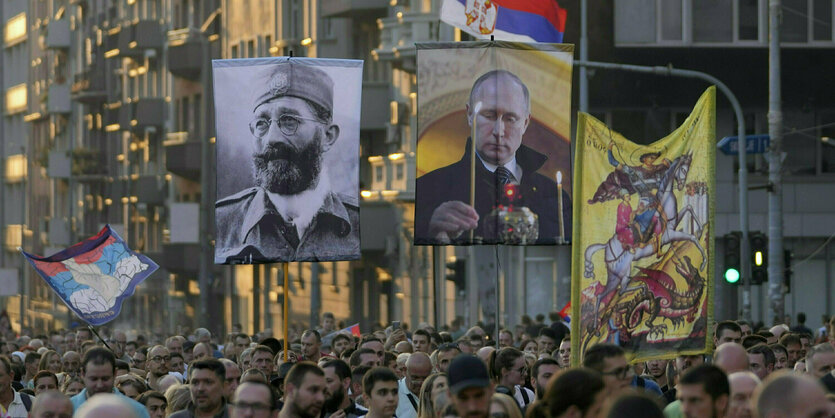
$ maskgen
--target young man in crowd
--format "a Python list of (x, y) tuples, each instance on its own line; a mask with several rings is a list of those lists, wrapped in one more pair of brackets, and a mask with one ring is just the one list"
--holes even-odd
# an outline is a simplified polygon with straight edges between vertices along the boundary
[(377, 367), (368, 371), (363, 378), (363, 388), (368, 404), (368, 412), (365, 418), (393, 418), (398, 408), (398, 381), (396, 376), (389, 368)]

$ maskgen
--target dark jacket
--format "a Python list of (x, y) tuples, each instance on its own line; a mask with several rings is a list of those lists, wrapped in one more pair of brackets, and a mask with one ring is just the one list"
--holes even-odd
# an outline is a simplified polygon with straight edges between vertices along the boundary
[[(417, 179), (415, 193), (415, 243), (419, 245), (435, 245), (440, 244), (435, 238), (429, 235), (429, 222), (435, 209), (443, 203), (449, 201), (469, 202), (470, 184), (470, 139), (468, 139), (463, 157), (457, 162), (430, 172)], [(538, 215), (539, 229), (539, 237), (535, 244), (554, 244), (559, 233), (557, 186), (555, 182), (536, 172), (547, 160), (546, 156), (522, 144), (516, 153), (516, 161), (523, 171), (519, 188), (521, 199), (516, 206), (525, 206)], [(500, 203), (500, 188), (493, 174), (477, 158), (475, 208), (479, 216), (479, 224), (474, 235), (483, 237), (484, 244), (499, 243), (497, 236), (485, 236), (484, 220), (494, 207)], [(563, 208), (564, 228), (566, 240), (570, 241), (571, 233), (571, 200), (567, 192), (563, 188)], [(462, 234), (455, 244), (469, 244), (460, 240), (469, 240), (468, 234)]]

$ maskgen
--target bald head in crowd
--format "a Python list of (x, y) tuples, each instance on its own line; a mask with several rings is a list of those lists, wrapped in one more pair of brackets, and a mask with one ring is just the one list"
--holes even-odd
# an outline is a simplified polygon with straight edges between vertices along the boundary
[(749, 370), (749, 361), (747, 352), (742, 345), (730, 342), (723, 344), (717, 348), (714, 354), (713, 363), (727, 374)]
[(761, 382), (757, 375), (749, 371), (731, 373), (728, 377), (730, 389), (730, 397), (727, 416), (744, 418), (753, 416), (754, 406), (752, 402), (753, 393)]
[(111, 418), (115, 417), (128, 418), (140, 418), (129, 404), (124, 396), (105, 393), (92, 397), (81, 405), (76, 412), (74, 418)]
[(61, 392), (53, 390), (40, 393), (34, 400), (30, 414), (30, 418), (71, 418), (73, 414), (73, 405), (69, 398)]
[(817, 417), (829, 417), (833, 411), (821, 384), (808, 376), (784, 371), (773, 373), (758, 389), (754, 396), (754, 403), (756, 407), (755, 416), (762, 418), (786, 418)]

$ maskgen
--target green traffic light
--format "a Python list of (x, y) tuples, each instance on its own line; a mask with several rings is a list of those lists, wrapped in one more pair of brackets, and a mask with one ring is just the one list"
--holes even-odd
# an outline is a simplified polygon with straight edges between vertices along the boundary
[(738, 270), (733, 268), (728, 268), (730, 269), (727, 269), (724, 275), (726, 282), (731, 283), (737, 283), (740, 277), (740, 274)]

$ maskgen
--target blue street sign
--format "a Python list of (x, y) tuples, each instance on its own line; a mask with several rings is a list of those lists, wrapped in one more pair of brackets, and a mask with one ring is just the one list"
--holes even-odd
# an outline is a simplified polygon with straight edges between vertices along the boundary
[[(761, 154), (766, 152), (770, 143), (770, 137), (766, 133), (761, 135), (750, 135), (746, 136), (746, 154)], [(738, 155), (738, 136), (728, 136), (719, 141), (717, 146), (725, 155)]]

